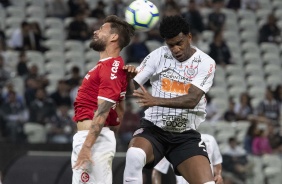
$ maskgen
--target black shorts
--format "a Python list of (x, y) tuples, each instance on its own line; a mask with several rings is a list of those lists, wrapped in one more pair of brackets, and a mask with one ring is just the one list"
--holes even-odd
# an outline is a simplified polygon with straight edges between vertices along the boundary
[(189, 158), (198, 155), (202, 155), (208, 157), (206, 150), (205, 144), (201, 141), (201, 137), (200, 133), (192, 129), (181, 133), (177, 133), (165, 131), (162, 129), (156, 126), (151, 122), (145, 119), (141, 119), (139, 128), (135, 132), (133, 136), (136, 137), (142, 137), (147, 139), (151, 143), (153, 147), (154, 157), (155, 158), (153, 162), (146, 165), (145, 168), (152, 168), (165, 156), (167, 159), (173, 166), (175, 174), (180, 175), (177, 169), (177, 166), (184, 161)]

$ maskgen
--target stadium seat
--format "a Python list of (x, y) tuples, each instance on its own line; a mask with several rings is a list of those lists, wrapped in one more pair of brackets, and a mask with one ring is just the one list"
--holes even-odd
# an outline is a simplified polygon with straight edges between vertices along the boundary
[(211, 43), (213, 39), (213, 35), (214, 35), (213, 31), (208, 30), (204, 30), (202, 33), (202, 38), (204, 42), (206, 42)]
[(9, 6), (6, 8), (6, 12), (8, 17), (17, 17), (24, 18), (25, 16), (25, 11), (23, 11), (23, 8), (18, 6)]
[(227, 22), (230, 21), (235, 21), (236, 23), (237, 19), (237, 15), (235, 11), (231, 9), (225, 8), (223, 8), (222, 11), (226, 16), (226, 20)]
[(58, 79), (59, 78), (63, 78), (65, 75), (65, 68), (63, 63), (54, 61), (50, 61), (46, 63), (45, 64), (45, 69), (46, 73), (52, 75), (56, 75)]
[(27, 3), (31, 6), (38, 6), (44, 8), (46, 4), (45, 5), (46, 1), (38, 0), (27, 0)]
[(82, 52), (84, 52), (84, 47), (82, 42), (81, 41), (73, 40), (67, 40), (64, 42), (66, 51)]
[(45, 21), (45, 28), (49, 29), (56, 28), (54, 29), (59, 29), (63, 30), (64, 29), (64, 25), (62, 20), (58, 18), (48, 17), (50, 18), (46, 18)]
[(282, 168), (282, 163), (281, 159), (278, 155), (272, 154), (264, 154), (262, 157), (263, 168), (264, 174), (268, 183), (274, 183), (276, 184), (281, 183), (282, 179), (282, 174), (281, 176)]
[(9, 40), (16, 29), (17, 28), (8, 28), (6, 29), (5, 30), (5, 35), (8, 40)]
[(150, 50), (148, 51), (151, 52), (158, 48), (162, 46), (162, 44), (158, 41), (152, 40), (149, 40), (145, 41), (145, 43), (146, 47)]
[(67, 30), (68, 28), (70, 23), (74, 20), (73, 17), (68, 17), (64, 19), (64, 26)]
[[(212, 100), (217, 109), (219, 113), (224, 113), (228, 108), (228, 99), (223, 96), (218, 96), (214, 98), (212, 98)], [(229, 93), (227, 92), (225, 91), (225, 93)]]
[(270, 64), (274, 64), (280, 67), (281, 67), (281, 59), (280, 59), (278, 54), (270, 53), (265, 53), (263, 56), (263, 62), (265, 65)]
[(53, 29), (47, 29), (45, 33), (45, 35), (47, 38), (48, 39), (60, 40), (62, 41), (64, 40), (66, 35), (65, 34), (61, 29), (51, 28)]
[(255, 64), (260, 65), (262, 66), (263, 64), (262, 59), (258, 53), (257, 55), (256, 51), (254, 52), (251, 51), (251, 50), (247, 52), (246, 52), (243, 57), (244, 59), (244, 63), (245, 65), (250, 64)]
[(47, 47), (48, 50), (51, 51), (55, 51), (64, 52), (65, 48), (64, 50), (64, 45), (62, 41), (56, 40), (48, 40), (44, 42), (44, 46)]
[(268, 86), (270, 86), (272, 89), (273, 91), (276, 87), (277, 86), (282, 84), (282, 83), (281, 79), (282, 75), (271, 75), (267, 77), (266, 81)]
[(253, 75), (257, 75), (262, 76), (264, 75), (264, 72), (262, 66), (254, 63), (251, 63), (245, 66), (245, 71), (247, 76)]
[(46, 52), (45, 53), (45, 60), (46, 62), (51, 61), (55, 61), (63, 63), (65, 63), (65, 60), (64, 53), (57, 51), (48, 51)]
[(229, 75), (233, 75), (244, 76), (245, 74), (245, 73), (242, 67), (238, 65), (234, 65), (230, 64), (231, 65), (227, 65), (226, 68), (226, 74)]
[(11, 2), (13, 6), (19, 6), (17, 7), (26, 8), (24, 7), (28, 4), (26, 3), (30, 0), (10, 0), (10, 2)]
[(256, 17), (253, 11), (244, 9), (239, 9), (237, 13), (238, 15), (238, 17), (240, 21), (242, 20), (246, 20), (255, 21), (256, 19)]
[(98, 63), (99, 59), (100, 61), (100, 56), (99, 52), (94, 51), (90, 50), (91, 51), (87, 51), (85, 54), (85, 59), (87, 63), (90, 62), (91, 62), (93, 66), (94, 63)]
[(258, 9), (256, 12), (256, 17), (258, 22), (261, 20), (266, 20), (268, 15), (271, 13), (271, 10), (267, 9)]
[(228, 90), (230, 98), (231, 97), (237, 99), (239, 98), (241, 94), (247, 91), (247, 88), (243, 85), (239, 87), (239, 86), (229, 88)]
[(221, 97), (225, 99), (228, 99), (228, 93), (226, 88), (225, 87), (221, 87), (216, 86), (212, 87), (208, 93), (212, 98), (216, 98), (216, 97), (220, 98)]
[(255, 75), (251, 75), (249, 76), (248, 76), (246, 80), (248, 87), (266, 87), (266, 83), (264, 78), (265, 77), (256, 75), (254, 76)]
[(277, 9), (274, 13), (275, 17), (279, 19), (281, 19), (282, 15), (282, 9)]
[(256, 54), (258, 57), (260, 54), (260, 49), (257, 43), (256, 42), (252, 42), (252, 41), (250, 42), (244, 42), (241, 47), (242, 47), (242, 52), (245, 54), (249, 53), (254, 54)]
[(21, 24), (23, 20), (23, 17), (8, 17), (6, 20), (6, 24), (5, 22), (6, 28), (20, 28)]
[(17, 51), (12, 50), (8, 50), (7, 52), (6, 50), (5, 58), (6, 58), (5, 62), (9, 68), (14, 69), (13, 71), (16, 71), (16, 67), (18, 63), (19, 57), (19, 52)]
[(239, 25), (240, 31), (244, 31), (247, 30), (251, 32), (256, 33), (258, 29), (258, 27), (255, 21), (251, 20), (247, 20), (243, 19), (239, 22)]
[(262, 53), (262, 54), (267, 53), (271, 53), (279, 55), (279, 48), (276, 44), (272, 43), (268, 43), (264, 42), (266, 43), (261, 43), (260, 45), (260, 49)]
[(96, 24), (98, 20), (96, 19), (98, 18), (93, 18), (89, 17), (85, 19), (85, 23), (86, 22), (90, 29), (90, 30), (94, 30), (92, 29), (94, 24)]
[(24, 80), (22, 77), (18, 76), (11, 78), (10, 81), (13, 85), (15, 90), (18, 94), (22, 96), (24, 95), (24, 91), (25, 87)]
[(215, 133), (215, 128), (213, 123), (209, 122), (205, 122), (201, 123), (197, 130), (201, 133), (212, 135), (216, 134)]
[[(255, 97), (251, 99), (251, 106), (256, 109), (261, 102), (262, 102), (264, 97)], [(264, 90), (262, 89), (261, 89), (259, 90)]]
[(31, 23), (35, 22), (39, 24), (41, 30), (44, 30), (45, 27), (44, 18), (38, 17), (29, 17), (25, 19), (27, 20), (27, 22)]
[(256, 43), (258, 40), (257, 34), (253, 31), (255, 30), (250, 30), (250, 32), (248, 28), (245, 30), (240, 34), (241, 38), (241, 42), (251, 42)]
[(265, 88), (262, 86), (255, 86), (251, 87), (248, 91), (248, 95), (249, 93), (250, 97), (254, 98), (258, 98), (262, 99), (265, 95)]
[(281, 67), (279, 67), (275, 64), (267, 64), (264, 68), (265, 74), (266, 76), (275, 75), (279, 76), (281, 73)]
[(247, 88), (246, 87), (245, 77), (240, 75), (232, 75), (228, 76), (226, 80), (227, 80), (228, 87), (243, 87)]
[(44, 19), (46, 15), (45, 14), (45, 9), (43, 7), (37, 6), (30, 6), (26, 8), (26, 12), (28, 17), (38, 17)]

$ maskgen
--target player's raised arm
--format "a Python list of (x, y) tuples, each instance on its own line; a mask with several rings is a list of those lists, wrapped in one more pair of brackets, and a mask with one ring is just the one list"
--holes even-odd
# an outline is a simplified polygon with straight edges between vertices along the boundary
[(98, 107), (97, 111), (96, 111), (90, 127), (89, 132), (84, 143), (80, 152), (76, 163), (73, 168), (76, 169), (78, 169), (82, 167), (85, 168), (89, 162), (93, 163), (93, 161), (91, 158), (91, 149), (100, 133), (102, 128), (103, 128), (106, 120), (108, 116), (110, 110), (114, 103), (105, 100), (99, 99), (98, 100)]

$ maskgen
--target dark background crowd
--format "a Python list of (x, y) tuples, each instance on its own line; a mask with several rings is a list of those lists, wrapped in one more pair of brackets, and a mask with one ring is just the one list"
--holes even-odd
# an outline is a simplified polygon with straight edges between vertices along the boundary
[[(227, 183), (257, 183), (252, 179), (257, 179), (263, 183), (268, 180), (268, 176), (282, 182), (277, 174), (270, 172), (272, 167), (282, 173), (282, 131), (281, 127), (282, 97), (282, 42), (281, 38), (282, 20), (282, 0), (171, 0), (153, 1), (158, 8), (161, 16), (180, 14), (191, 24), (191, 31), (194, 45), (208, 54), (216, 61), (217, 67), (213, 86), (206, 96), (207, 102), (207, 120), (199, 128), (199, 132), (213, 134), (219, 144), (224, 159), (223, 167)], [(22, 1), (12, 0), (0, 0), (0, 142), (6, 144), (72, 144), (72, 137), (76, 130), (76, 124), (72, 121), (73, 109), (73, 103), (79, 86), (86, 72), (94, 66), (99, 59), (99, 54), (89, 49), (89, 42), (94, 30), (98, 29), (107, 15), (114, 14), (124, 18), (124, 10), (131, 1), (127, 0), (109, 0), (105, 1), (83, 0), (26, 0)], [(147, 32), (138, 32), (129, 46), (122, 51), (122, 55), (127, 63), (137, 65), (154, 49), (165, 44), (158, 31), (158, 25)], [(140, 109), (132, 98), (127, 98), (125, 117), (117, 134), (118, 145), (117, 151), (125, 151), (128, 143), (143, 114), (144, 109)], [(280, 165), (269, 163), (272, 157), (279, 158)], [(264, 173), (258, 177), (253, 177), (259, 172)], [(150, 90), (149, 82), (146, 87)]]

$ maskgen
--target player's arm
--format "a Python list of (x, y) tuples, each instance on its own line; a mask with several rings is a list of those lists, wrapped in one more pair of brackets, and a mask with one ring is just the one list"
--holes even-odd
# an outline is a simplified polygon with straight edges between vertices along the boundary
[(98, 137), (100, 133), (102, 128), (103, 128), (108, 115), (110, 110), (114, 103), (102, 99), (98, 99), (98, 108), (93, 118), (88, 134), (80, 152), (76, 163), (74, 167), (76, 169), (80, 168), (81, 167), (86, 167), (87, 162), (93, 162), (91, 159), (91, 149)]
[(221, 174), (222, 168), (222, 164), (221, 163), (213, 166), (214, 172), (214, 180), (216, 184), (223, 184), (223, 179)]
[(157, 169), (153, 169), (152, 174), (152, 184), (161, 184), (162, 183), (161, 178), (161, 171), (160, 173)]
[(204, 91), (203, 91), (197, 87), (192, 84), (191, 85), (188, 91), (188, 94), (186, 95), (181, 96), (172, 98), (164, 98), (154, 97), (149, 93), (147, 91), (142, 85), (141, 87), (142, 91), (138, 90), (134, 90), (134, 91), (133, 95), (139, 98), (138, 103), (142, 106), (146, 107), (157, 106), (167, 107), (174, 108), (192, 109), (197, 105), (204, 94)]
[(98, 100), (98, 107), (97, 111), (96, 111), (90, 128), (89, 133), (85, 141), (84, 145), (87, 147), (91, 148), (94, 144), (101, 131), (102, 127), (103, 128), (108, 115), (111, 108), (114, 104), (114, 103), (105, 100), (99, 99)]

